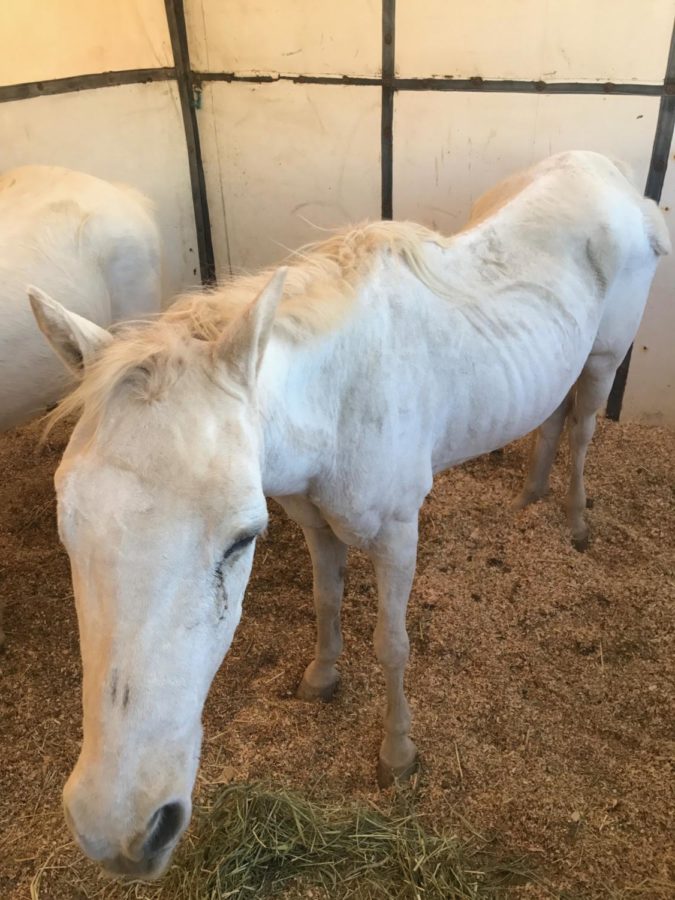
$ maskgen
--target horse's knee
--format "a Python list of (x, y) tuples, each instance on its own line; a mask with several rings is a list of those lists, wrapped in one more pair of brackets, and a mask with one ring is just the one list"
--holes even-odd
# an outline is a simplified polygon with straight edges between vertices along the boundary
[(596, 424), (596, 414), (594, 410), (592, 413), (588, 413), (574, 418), (570, 432), (571, 439), (573, 446), (579, 446), (583, 447), (587, 446), (590, 442), (593, 436)]
[(406, 666), (409, 656), (409, 639), (406, 630), (392, 631), (378, 624), (375, 629), (374, 636), (374, 645), (376, 657), (383, 668), (395, 670)]

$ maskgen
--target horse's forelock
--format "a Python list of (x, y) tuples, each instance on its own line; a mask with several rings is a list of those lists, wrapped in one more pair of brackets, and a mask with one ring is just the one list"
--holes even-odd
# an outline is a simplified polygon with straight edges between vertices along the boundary
[(62, 419), (74, 414), (95, 424), (101, 417), (109, 401), (125, 387), (130, 387), (130, 394), (137, 401), (149, 403), (160, 398), (185, 370), (187, 363), (189, 336), (187, 332), (169, 328), (160, 320), (146, 327), (139, 327), (121, 336), (98, 355), (87, 367), (79, 384), (46, 417), (46, 434)]

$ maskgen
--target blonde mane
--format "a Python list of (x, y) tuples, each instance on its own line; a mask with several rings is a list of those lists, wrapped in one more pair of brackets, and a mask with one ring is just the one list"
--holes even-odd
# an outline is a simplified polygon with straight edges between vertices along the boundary
[[(162, 315), (146, 322), (123, 324), (112, 329), (116, 338), (85, 371), (81, 382), (47, 417), (48, 429), (65, 416), (83, 412), (89, 417), (98, 417), (110, 397), (122, 383), (133, 383), (139, 397), (150, 400), (160, 395), (180, 374), (189, 362), (194, 339), (215, 342), (227, 327), (260, 292), (276, 269), (271, 267), (256, 274), (231, 278), (215, 287), (179, 297)], [(436, 293), (443, 295), (446, 289), (439, 277), (430, 269), (424, 259), (423, 245), (428, 242), (445, 247), (452, 240), (415, 223), (383, 221), (361, 225), (335, 234), (326, 240), (305, 246), (292, 253), (284, 263), (288, 267), (283, 296), (276, 315), (274, 331), (290, 342), (297, 343), (336, 329), (349, 313), (358, 287), (382, 253), (387, 252), (400, 258), (420, 280)]]

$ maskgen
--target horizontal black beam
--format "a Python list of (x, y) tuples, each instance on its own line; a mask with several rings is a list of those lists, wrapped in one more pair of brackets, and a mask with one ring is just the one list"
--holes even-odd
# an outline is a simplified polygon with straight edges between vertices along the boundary
[(123, 85), (163, 81), (175, 79), (176, 73), (173, 67), (125, 70), (82, 75), (10, 85), (0, 86), (0, 103), (46, 96)]
[[(386, 87), (391, 91), (418, 92), (466, 92), (552, 94), (652, 96), (675, 96), (675, 82), (669, 81), (664, 84), (653, 84), (565, 82), (487, 79), (476, 77), (466, 79), (452, 78), (402, 78), (385, 73), (384, 78), (379, 76), (262, 74), (243, 75), (232, 72), (203, 72), (191, 71), (190, 76), (195, 87), (206, 82), (216, 82), (264, 84), (280, 82), (320, 85)], [(164, 67), (114, 71), (38, 81), (0, 87), (0, 102), (4, 102), (113, 86), (172, 80), (177, 78), (175, 67)]]
[(214, 81), (218, 82), (264, 84), (282, 82), (298, 84), (372, 86), (377, 87), (382, 86), (382, 79), (378, 77), (366, 77), (342, 75), (328, 76), (273, 74), (260, 74), (242, 75), (231, 72), (200, 72), (192, 71), (192, 78), (195, 85), (199, 85), (204, 82)]
[(642, 84), (603, 82), (553, 82), (518, 80), (487, 79), (476, 77), (466, 79), (452, 78), (401, 78), (385, 72), (382, 77), (289, 75), (285, 74), (256, 74), (242, 75), (232, 72), (193, 72), (192, 77), (195, 84), (213, 81), (218, 82), (264, 84), (282, 82), (301, 84), (369, 86), (384, 86), (394, 91), (488, 92), (550, 94), (661, 96), (665, 94), (675, 94), (675, 84)]
[(547, 82), (540, 80), (530, 80), (485, 79), (481, 77), (474, 77), (466, 79), (452, 78), (407, 78), (395, 77), (393, 81), (393, 89), (399, 91), (487, 92), (512, 93), (599, 95), (627, 95), (660, 96), (666, 91), (666, 86), (661, 84), (656, 85), (606, 82)]

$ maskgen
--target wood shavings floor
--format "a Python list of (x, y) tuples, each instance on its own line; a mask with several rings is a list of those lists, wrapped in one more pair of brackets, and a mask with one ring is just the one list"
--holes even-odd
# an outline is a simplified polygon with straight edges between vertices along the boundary
[[(466, 834), (476, 831), (499, 851), (525, 855), (557, 897), (675, 897), (673, 858), (675, 680), (673, 647), (675, 434), (664, 429), (601, 422), (588, 458), (587, 481), (593, 542), (584, 555), (571, 548), (562, 509), (567, 453), (561, 451), (549, 499), (514, 515), (507, 506), (520, 484), (529, 446), (525, 440), (509, 446), (502, 456), (483, 457), (439, 477), (422, 513), (418, 569), (408, 614), (412, 653), (406, 683), (424, 768), (418, 784), (418, 809), (428, 820)], [(37, 448), (37, 424), (0, 436), (0, 550), (8, 648), (0, 659), (0, 897), (13, 900), (30, 896), (30, 882), (42, 866), (41, 898), (124, 897), (124, 889), (102, 882), (94, 868), (76, 856), (60, 813), (60, 789), (77, 755), (79, 735), (79, 655), (68, 565), (56, 535), (51, 477), (68, 435), (58, 430), (44, 449)], [(314, 634), (309, 560), (299, 531), (274, 507), (268, 538), (260, 543), (241, 626), (207, 700), (201, 787), (234, 778), (264, 778), (327, 798), (386, 802), (375, 786), (375, 762), (380, 735), (383, 686), (371, 645), (376, 598), (370, 565), (358, 552), (351, 555), (343, 618), (345, 642), (341, 689), (332, 704), (309, 705), (294, 699), (294, 690), (312, 650)], [(133, 897), (154, 896), (152, 889), (138, 888)]]

